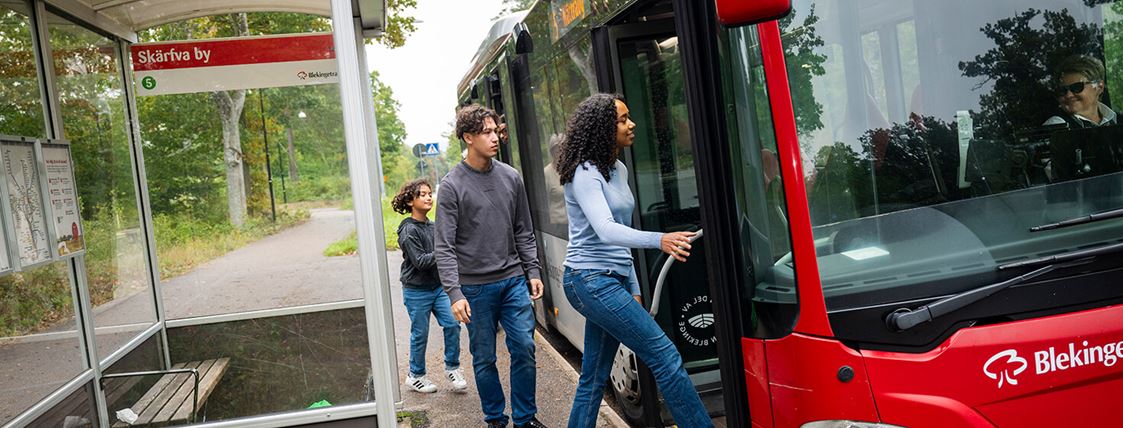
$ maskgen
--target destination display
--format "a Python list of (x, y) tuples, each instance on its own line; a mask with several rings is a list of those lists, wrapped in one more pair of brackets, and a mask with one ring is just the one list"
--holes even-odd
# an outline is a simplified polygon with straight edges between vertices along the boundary
[(43, 143), (41, 151), (45, 167), (48, 197), (53, 218), (53, 226), (55, 231), (57, 254), (63, 256), (84, 250), (83, 233), (74, 178), (73, 165), (68, 144), (52, 143)]
[(44, 210), (44, 201), (35, 152), (35, 144), (30, 142), (14, 141), (2, 141), (0, 147), (8, 197), (8, 205), (10, 209), (19, 261), (21, 266), (28, 266), (49, 260), (52, 256)]

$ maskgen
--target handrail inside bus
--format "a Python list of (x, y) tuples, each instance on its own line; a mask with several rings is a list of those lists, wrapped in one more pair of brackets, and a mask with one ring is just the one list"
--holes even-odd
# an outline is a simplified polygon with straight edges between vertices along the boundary
[[(653, 295), (652, 303), (649, 312), (652, 317), (657, 316), (660, 300), (667, 275), (672, 265), (677, 260), (673, 257), (667, 257), (667, 259), (664, 263), (657, 278)], [(699, 229), (695, 233), (688, 241), (692, 243), (703, 236), (703, 230)]]

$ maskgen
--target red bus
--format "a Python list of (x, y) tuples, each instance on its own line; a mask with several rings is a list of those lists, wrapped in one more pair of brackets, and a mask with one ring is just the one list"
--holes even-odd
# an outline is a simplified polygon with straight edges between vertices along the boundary
[[(637, 202), (636, 225), (645, 230), (704, 229), (688, 263), (672, 265), (658, 284), (666, 259), (657, 250), (634, 253), (647, 303), (678, 348), (712, 415), (729, 426), (794, 427), (975, 426), (1062, 426), (1118, 424), (1110, 398), (1123, 389), (1123, 129), (1116, 123), (1111, 96), (1123, 96), (1123, 1), (1083, 0), (900, 1), (896, 0), (551, 0), (496, 22), (459, 87), (459, 101), (484, 103), (503, 113), (511, 130), (499, 156), (521, 171), (528, 186), (549, 294), (535, 307), (539, 322), (581, 347), (583, 322), (559, 289), (567, 235), (562, 193), (551, 163), (570, 111), (591, 92), (622, 92), (638, 125), (636, 145), (624, 156)], [(644, 368), (622, 348), (610, 383), (628, 419), (645, 427), (671, 423)]]

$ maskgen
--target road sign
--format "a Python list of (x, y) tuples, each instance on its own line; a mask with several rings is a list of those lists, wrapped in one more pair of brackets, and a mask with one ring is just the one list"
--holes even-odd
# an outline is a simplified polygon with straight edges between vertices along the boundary
[(438, 143), (424, 143), (422, 144), (416, 144), (412, 149), (414, 156), (419, 157), (434, 157), (439, 156), (440, 152)]

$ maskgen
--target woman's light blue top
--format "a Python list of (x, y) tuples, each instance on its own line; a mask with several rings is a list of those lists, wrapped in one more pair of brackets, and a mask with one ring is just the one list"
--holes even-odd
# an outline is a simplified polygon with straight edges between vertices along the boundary
[(635, 207), (635, 200), (628, 185), (626, 166), (618, 159), (607, 181), (591, 162), (586, 162), (576, 168), (573, 181), (564, 185), (565, 200), (569, 223), (569, 240), (566, 258), (564, 265), (573, 269), (605, 269), (629, 278), (629, 291), (634, 295), (640, 295), (640, 290), (630, 248), (660, 248), (662, 233), (641, 231), (631, 228), (632, 217)]

